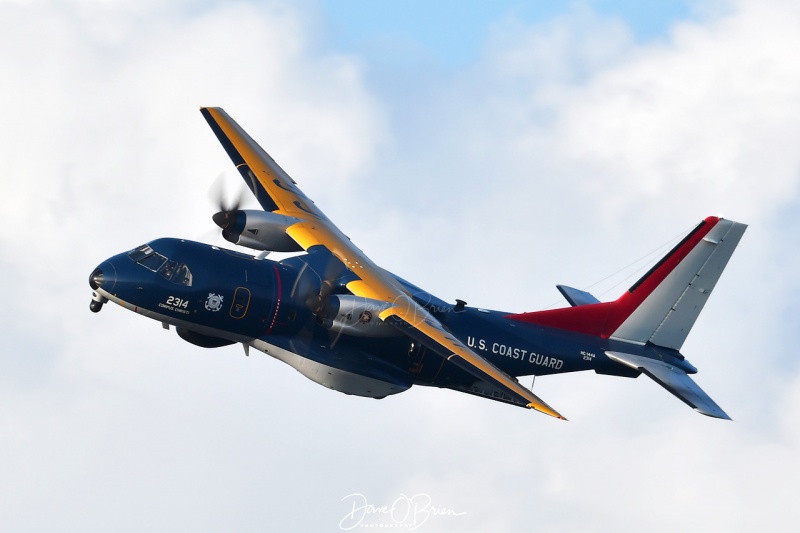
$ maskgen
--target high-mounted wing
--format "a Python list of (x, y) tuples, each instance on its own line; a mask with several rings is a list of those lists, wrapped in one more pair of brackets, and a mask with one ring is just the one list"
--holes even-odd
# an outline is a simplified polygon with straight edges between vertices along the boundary
[(480, 380), (493, 384), (510, 397), (515, 404), (534, 409), (558, 418), (564, 418), (526, 388), (473, 351), (447, 331), (439, 321), (411, 298), (398, 280), (375, 264), (336, 227), (297, 186), (281, 167), (221, 108), (201, 108), (201, 112), (261, 205), (266, 210), (299, 220), (287, 228), (285, 232), (305, 250), (317, 245), (323, 245), (360, 279), (347, 283), (347, 288), (355, 295), (385, 302), (392, 305), (379, 314), (380, 318), (471, 374)]

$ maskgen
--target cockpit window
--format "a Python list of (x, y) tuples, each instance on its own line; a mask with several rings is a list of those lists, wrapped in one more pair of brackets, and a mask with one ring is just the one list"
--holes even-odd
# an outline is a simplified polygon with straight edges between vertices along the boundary
[(177, 268), (175, 273), (172, 278), (171, 281), (178, 284), (186, 286), (192, 286), (192, 275), (187, 265), (183, 264), (179, 264)]
[(164, 278), (174, 283), (181, 285), (188, 286), (192, 286), (192, 276), (186, 264), (181, 263), (181, 264), (171, 260), (167, 260), (164, 264), (158, 271)]
[(155, 272), (157, 272), (166, 279), (174, 283), (181, 285), (188, 286), (192, 286), (192, 274), (186, 264), (167, 259), (166, 257), (154, 251), (149, 245), (145, 244), (129, 252), (128, 255), (133, 261)]
[(157, 253), (148, 245), (143, 245), (128, 253), (129, 257), (137, 263), (153, 271), (158, 271), (167, 260), (167, 258), (162, 255)]
[(149, 245), (145, 244), (138, 247), (128, 253), (128, 255), (133, 261), (138, 262), (149, 255), (154, 253), (153, 249)]
[(167, 260), (161, 267), (157, 272), (162, 275), (165, 279), (170, 280), (174, 274), (177, 266), (176, 262), (171, 260)]
[(137, 262), (142, 265), (151, 270), (156, 271), (163, 265), (167, 258), (157, 253), (153, 253), (155, 254), (149, 255)]

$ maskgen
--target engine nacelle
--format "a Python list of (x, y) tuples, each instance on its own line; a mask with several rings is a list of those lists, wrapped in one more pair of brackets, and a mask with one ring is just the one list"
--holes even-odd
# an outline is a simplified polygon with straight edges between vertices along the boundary
[(289, 227), (297, 223), (300, 219), (266, 211), (250, 210), (238, 210), (230, 213), (234, 217), (226, 218), (224, 223), (218, 223), (223, 229), (222, 234), (225, 239), (232, 243), (258, 250), (281, 252), (294, 252), (304, 250), (285, 232)]
[(352, 295), (331, 295), (325, 311), (326, 324), (329, 329), (349, 335), (364, 337), (383, 337), (398, 336), (402, 334), (398, 330), (382, 321), (379, 317), (379, 313), (390, 307), (389, 303)]

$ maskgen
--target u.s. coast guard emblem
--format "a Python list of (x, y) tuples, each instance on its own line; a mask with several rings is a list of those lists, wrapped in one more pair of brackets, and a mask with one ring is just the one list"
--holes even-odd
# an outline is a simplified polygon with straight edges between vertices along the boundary
[(220, 295), (212, 293), (209, 293), (208, 297), (205, 303), (205, 308), (210, 311), (215, 311), (213, 312), (219, 311), (222, 307), (223, 297)]

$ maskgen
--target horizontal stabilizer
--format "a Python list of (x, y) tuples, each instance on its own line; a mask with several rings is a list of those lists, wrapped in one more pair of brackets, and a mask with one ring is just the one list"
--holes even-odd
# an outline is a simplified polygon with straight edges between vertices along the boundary
[(577, 306), (601, 303), (598, 299), (588, 292), (563, 285), (557, 285), (556, 287), (570, 304), (572, 306)]
[(606, 355), (613, 360), (632, 368), (642, 371), (667, 390), (700, 413), (712, 417), (730, 420), (729, 416), (681, 369), (658, 360), (635, 355), (617, 352), (605, 351)]

